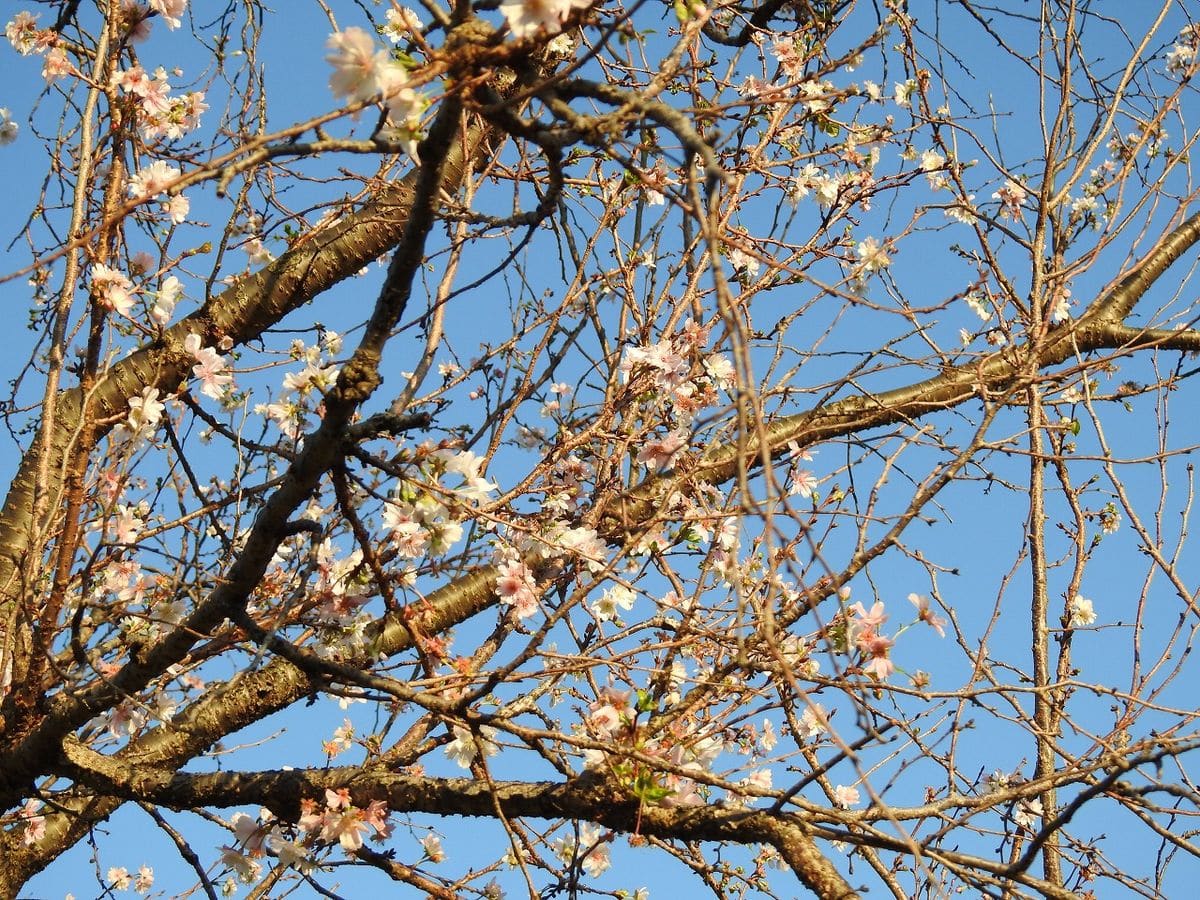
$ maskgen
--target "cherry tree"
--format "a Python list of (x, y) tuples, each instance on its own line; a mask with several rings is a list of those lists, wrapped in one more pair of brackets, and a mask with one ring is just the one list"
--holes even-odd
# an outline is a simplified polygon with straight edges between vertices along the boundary
[(1181, 895), (1196, 864), (1197, 791), (1186, 764), (1200, 741), (1193, 690), (1199, 573), (1190, 559), (1197, 329), (1193, 148), (1200, 29), (1177, 0), (1115, 8), (1074, 0), (1014, 4), (881, 0), (635, 3), (540, 0), (442, 3), (58, 0), (12, 14), (6, 71), (36, 99), (0, 114), (6, 169), (39, 188), (31, 208), (7, 209), (6, 298), (31, 312), (8, 337), (10, 484), (0, 517), (0, 896), (56, 874), (78, 895), (357, 896), (395, 884), (429, 897), (639, 896), (674, 878), (689, 895), (949, 896)]

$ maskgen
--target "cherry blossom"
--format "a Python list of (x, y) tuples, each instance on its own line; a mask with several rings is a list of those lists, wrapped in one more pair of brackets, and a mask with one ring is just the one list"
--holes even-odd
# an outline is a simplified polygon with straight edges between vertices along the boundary
[(129, 194), (136, 199), (140, 199), (157, 196), (165, 192), (166, 188), (174, 181), (180, 178), (181, 174), (179, 169), (162, 160), (158, 160), (139, 170), (129, 183)]
[(988, 297), (973, 291), (966, 294), (963, 299), (967, 306), (983, 321), (988, 321), (992, 316), (992, 311)]
[(870, 657), (863, 670), (882, 681), (886, 679), (895, 672), (895, 666), (889, 656), (890, 650), (894, 643), (891, 639), (880, 635), (872, 631), (868, 631), (859, 637), (857, 644), (859, 648)]
[(601, 832), (595, 825), (586, 824), (580, 827), (580, 844), (585, 854), (582, 860), (582, 866), (585, 872), (592, 877), (598, 877), (611, 866), (611, 860), (609, 846), (607, 842), (603, 840)]
[(373, 37), (361, 27), (350, 27), (329, 36), (326, 45), (330, 52), (324, 57), (334, 70), (329, 79), (330, 89), (334, 96), (349, 103), (361, 101), (380, 95), (387, 99), (403, 89), (406, 76), (403, 69), (393, 61), (387, 51), (378, 47)]
[(652, 439), (645, 442), (636, 457), (637, 462), (644, 464), (656, 471), (660, 471), (670, 468), (679, 454), (687, 448), (688, 438), (686, 432), (676, 430), (661, 438)]
[(1064, 286), (1060, 286), (1054, 290), (1050, 300), (1050, 317), (1052, 322), (1058, 324), (1070, 319), (1071, 293), (1070, 289)]
[(221, 863), (235, 873), (240, 881), (245, 884), (251, 884), (258, 880), (262, 868), (261, 864), (251, 859), (234, 847), (222, 846)]
[(91, 267), (91, 277), (93, 288), (101, 305), (124, 316), (128, 316), (133, 304), (133, 285), (129, 278), (120, 271), (103, 264), (97, 264)]
[(6, 108), (0, 107), (0, 146), (4, 146), (12, 143), (16, 140), (19, 130), (19, 125), (15, 122), (11, 120), (10, 111)]
[(158, 399), (160, 393), (157, 388), (150, 387), (144, 389), (141, 395), (128, 399), (129, 412), (128, 417), (121, 427), (126, 436), (137, 439), (147, 436), (153, 432), (161, 418), (165, 408), (164, 404)]
[(946, 162), (945, 156), (933, 149), (929, 149), (922, 152), (920, 158), (920, 167), (923, 172), (933, 172), (943, 167)]
[(844, 809), (848, 809), (858, 804), (862, 798), (859, 790), (852, 786), (839, 785), (835, 786), (833, 799), (835, 804)]
[(496, 733), (494, 728), (487, 726), (480, 726), (478, 736), (472, 734), (472, 732), (460, 726), (453, 726), (454, 739), (445, 746), (445, 755), (463, 769), (468, 769), (482, 750), (485, 759), (499, 752), (499, 748), (492, 740)]
[(623, 725), (625, 714), (610, 702), (601, 704), (593, 704), (587, 720), (589, 725), (598, 736), (608, 738), (617, 733)]
[(445, 861), (446, 855), (439, 837), (433, 834), (429, 834), (420, 840), (425, 853), (431, 862), (438, 863)]
[(44, 60), (42, 75), (48, 81), (65, 76), (77, 74), (77, 71), (62, 47), (53, 47), (47, 53)]
[(106, 873), (106, 879), (112, 887), (117, 890), (128, 890), (131, 885), (132, 881), (131, 875), (125, 867), (110, 867)]
[(420, 34), (422, 29), (421, 21), (417, 13), (408, 7), (393, 8), (386, 10), (386, 23), (380, 30), (382, 35), (394, 44), (398, 44), (408, 39), (410, 34)]
[(246, 241), (242, 246), (243, 251), (247, 254), (248, 260), (251, 265), (264, 265), (274, 260), (274, 256), (266, 247), (260, 238), (255, 237)]
[(873, 237), (868, 237), (857, 245), (856, 252), (860, 260), (861, 267), (864, 272), (874, 272), (883, 270), (890, 265), (890, 258), (881, 244)]
[(177, 225), (185, 221), (190, 210), (190, 200), (186, 197), (182, 195), (174, 195), (164, 202), (163, 208), (172, 222)]
[(496, 582), (496, 590), (501, 602), (511, 606), (518, 618), (527, 618), (537, 612), (539, 608), (536, 586), (532, 573), (524, 563), (519, 561), (509, 561), (501, 564)]
[(1031, 832), (1035, 830), (1035, 822), (1040, 819), (1044, 813), (1041, 798), (1032, 799), (1023, 799), (1018, 802), (1013, 817), (1014, 821), (1020, 828)]
[(1120, 529), (1121, 516), (1115, 504), (1109, 501), (1097, 514), (1102, 533), (1106, 535), (1111, 535), (1116, 533)]
[(992, 199), (1001, 201), (1001, 217), (1006, 216), (1014, 220), (1019, 219), (1022, 213), (1022, 205), (1029, 194), (1024, 187), (1018, 182), (1008, 179), (1002, 188), (992, 194)]
[(24, 11), (20, 11), (6, 25), (5, 32), (8, 39), (16, 51), (24, 56), (36, 51), (42, 43), (43, 39), (37, 25), (38, 15)]
[(202, 347), (200, 335), (192, 333), (185, 338), (184, 345), (185, 351), (192, 355), (196, 362), (192, 369), (193, 375), (201, 381), (201, 392), (213, 399), (222, 399), (233, 381), (233, 376), (229, 374), (226, 359), (212, 347)]
[(910, 106), (912, 96), (917, 90), (917, 82), (913, 79), (909, 79), (904, 82), (898, 82), (894, 83), (893, 99), (896, 104), (901, 107), (906, 108)]
[(736, 373), (732, 362), (722, 354), (710, 354), (704, 358), (703, 365), (705, 372), (719, 389), (728, 390), (732, 388), (736, 379)]
[(583, 9), (591, 6), (591, 0), (508, 0), (500, 4), (500, 9), (514, 37), (520, 39), (533, 36), (540, 28), (544, 28), (547, 34), (557, 34), (561, 29), (564, 21), (573, 9)]
[(114, 539), (117, 544), (133, 545), (144, 526), (144, 521), (138, 514), (138, 508), (122, 504), (117, 507), (117, 515), (114, 526)]
[(812, 472), (806, 469), (792, 469), (788, 493), (792, 495), (798, 495), (806, 499), (812, 498), (821, 480), (816, 477)]
[(945, 627), (948, 620), (933, 613), (930, 606), (930, 601), (928, 597), (914, 593), (910, 593), (907, 598), (916, 608), (918, 616), (918, 620), (924, 622), (937, 631), (940, 637), (945, 637)]
[(621, 610), (626, 611), (631, 610), (636, 598), (635, 592), (623, 585), (618, 584), (606, 590), (598, 600), (592, 605), (592, 610), (598, 621), (610, 621), (616, 618)]
[(39, 813), (43, 806), (43, 802), (37, 799), (31, 798), (22, 806), (20, 815), (26, 825), (22, 834), (22, 842), (27, 846), (34, 845), (44, 837), (46, 832), (46, 826), (45, 817)]
[(146, 893), (151, 889), (154, 883), (154, 873), (153, 868), (144, 864), (138, 868), (134, 881), (134, 889), (139, 892)]
[(856, 629), (864, 631), (872, 631), (877, 629), (887, 621), (888, 616), (885, 612), (885, 605), (881, 602), (875, 602), (868, 612), (861, 602), (856, 602), (849, 608), (855, 617), (853, 625)]
[(800, 721), (802, 738), (813, 738), (827, 731), (827, 719), (824, 707), (820, 704), (813, 704), (807, 706), (802, 713)]
[(244, 813), (236, 813), (231, 820), (238, 843), (246, 852), (254, 856), (263, 856), (263, 846), (266, 835), (265, 831), (256, 820)]
[(169, 29), (176, 29), (180, 27), (182, 14), (186, 8), (187, 0), (149, 0), (150, 7), (162, 16)]
[(1093, 624), (1098, 620), (1092, 601), (1080, 595), (1074, 595), (1069, 605), (1069, 623), (1071, 627), (1085, 627)]

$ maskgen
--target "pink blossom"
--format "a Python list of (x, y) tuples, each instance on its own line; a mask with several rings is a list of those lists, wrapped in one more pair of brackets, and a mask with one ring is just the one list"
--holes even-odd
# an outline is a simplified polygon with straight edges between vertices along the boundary
[(791, 472), (791, 483), (788, 491), (789, 495), (798, 495), (807, 499), (812, 497), (820, 481), (810, 470), (797, 468)]
[(603, 737), (611, 737), (619, 730), (622, 724), (622, 714), (617, 708), (610, 704), (594, 705), (587, 721), (598, 734)]
[(500, 5), (500, 10), (505, 18), (514, 37), (520, 39), (534, 35), (541, 28), (545, 28), (547, 34), (556, 34), (561, 30), (563, 22), (574, 8), (588, 8), (591, 4), (591, 0), (508, 0)]
[(142, 519), (137, 515), (136, 507), (121, 505), (117, 507), (118, 514), (115, 526), (115, 539), (118, 544), (134, 544), (144, 524)]
[(152, 388), (145, 388), (140, 396), (129, 398), (128, 403), (130, 411), (127, 420), (129, 431), (140, 432), (144, 429), (152, 429), (160, 420), (165, 408), (164, 404), (159, 400), (159, 389)]
[(134, 889), (139, 892), (146, 893), (150, 890), (154, 882), (154, 873), (151, 867), (143, 864), (137, 871), (134, 883)]
[(619, 367), (622, 374), (627, 380), (638, 366), (645, 366), (655, 371), (655, 384), (661, 389), (670, 390), (680, 385), (688, 377), (688, 363), (670, 338), (644, 347), (627, 347)]
[(736, 381), (736, 373), (732, 363), (725, 355), (713, 353), (705, 357), (703, 361), (705, 372), (717, 387), (723, 390), (730, 390)]
[(887, 621), (888, 617), (884, 611), (884, 604), (880, 602), (875, 602), (869, 612), (864, 608), (862, 602), (857, 602), (849, 608), (855, 616), (854, 624), (858, 628), (864, 630), (876, 630)]
[(132, 197), (139, 199), (156, 196), (164, 192), (171, 183), (181, 177), (181, 171), (162, 160), (158, 160), (139, 170), (129, 183), (129, 192)]
[(251, 817), (243, 813), (237, 813), (232, 818), (234, 832), (240, 846), (248, 853), (253, 856), (263, 856), (263, 843), (265, 836), (265, 830)]
[(106, 878), (110, 885), (117, 890), (128, 890), (131, 883), (131, 875), (125, 867), (110, 867), (107, 871)]
[(526, 565), (518, 560), (501, 564), (496, 582), (496, 590), (501, 602), (513, 607), (518, 618), (527, 618), (537, 612), (539, 608), (535, 582), (532, 573)]
[(97, 264), (91, 267), (91, 276), (93, 289), (101, 305), (122, 315), (127, 316), (133, 306), (132, 281), (120, 271), (103, 264)]
[[(44, 33), (37, 28), (37, 15), (24, 11), (19, 11), (7, 24), (5, 30), (6, 35), (13, 47), (23, 56), (37, 51), (45, 45)], [(50, 37), (55, 37), (52, 31)]]
[(45, 836), (46, 830), (45, 817), (37, 813), (43, 806), (42, 801), (30, 798), (22, 807), (21, 814), (25, 821), (25, 828), (21, 839), (26, 846), (31, 846), (39, 841)]
[(362, 812), (363, 821), (374, 830), (379, 838), (387, 838), (391, 831), (391, 825), (388, 821), (389, 813), (387, 805), (383, 800), (373, 800)]
[(334, 96), (352, 103), (369, 99), (381, 92), (386, 98), (402, 90), (405, 79), (404, 70), (394, 63), (386, 51), (377, 47), (374, 38), (362, 28), (350, 27), (329, 37), (326, 46), (330, 51), (325, 58), (334, 70), (329, 79), (330, 89)]
[(164, 202), (163, 209), (168, 215), (172, 223), (177, 225), (184, 222), (190, 210), (190, 200), (182, 195), (175, 195)]
[(197, 361), (192, 370), (193, 375), (201, 381), (201, 392), (214, 399), (220, 399), (234, 379), (227, 372), (227, 364), (223, 356), (211, 347), (202, 347), (200, 335), (192, 333), (185, 338), (184, 348)]
[(929, 597), (910, 593), (907, 598), (916, 607), (919, 621), (923, 621), (938, 632), (939, 636), (945, 638), (945, 627), (947, 620), (934, 614), (931, 609)]
[(247, 885), (257, 880), (261, 871), (261, 864), (251, 859), (242, 853), (237, 848), (222, 846), (221, 863), (236, 873), (239, 879)]
[(871, 272), (880, 271), (890, 266), (890, 258), (885, 250), (885, 246), (881, 245), (875, 237), (868, 237), (857, 245), (856, 252), (859, 258), (861, 267), (864, 272)]
[(592, 877), (598, 877), (611, 866), (610, 847), (597, 828), (591, 825), (584, 825), (580, 830), (580, 845), (585, 854), (582, 860), (582, 867), (586, 873)]
[(698, 785), (690, 778), (668, 775), (663, 785), (674, 792), (664, 798), (662, 802), (665, 807), (691, 807), (704, 805), (705, 801), (699, 791)]
[(303, 831), (310, 834), (321, 828), (324, 814), (318, 810), (316, 801), (306, 798), (300, 800), (300, 808), (301, 814), (297, 821), (297, 826)]
[(1006, 216), (1015, 220), (1020, 218), (1022, 213), (1022, 205), (1029, 194), (1019, 182), (1008, 179), (1004, 186), (992, 195), (993, 199), (1000, 200), (1002, 204), (1001, 213), (1002, 218)]
[(42, 75), (48, 81), (68, 75), (76, 74), (77, 71), (62, 47), (53, 47), (47, 54), (44, 61)]
[(837, 785), (834, 790), (834, 801), (836, 805), (844, 809), (848, 809), (853, 806), (857, 805), (860, 801), (861, 797), (859, 790), (851, 786)]
[(620, 610), (628, 611), (632, 609), (636, 596), (634, 591), (623, 585), (618, 584), (607, 590), (592, 606), (593, 611), (598, 621), (604, 622), (617, 618)]
[(348, 852), (353, 852), (361, 848), (363, 844), (363, 837), (370, 826), (362, 819), (360, 810), (351, 809), (343, 813), (327, 815), (320, 835), (323, 840), (331, 841), (336, 840)]
[(421, 839), (421, 843), (426, 855), (432, 863), (437, 863), (443, 862), (446, 858), (446, 854), (437, 835), (430, 834)]
[(860, 636), (857, 643), (860, 649), (871, 657), (863, 670), (880, 680), (885, 680), (895, 671), (895, 667), (889, 656), (890, 650), (895, 642), (870, 630)]
[(657, 471), (661, 471), (670, 468), (673, 464), (675, 459), (687, 446), (687, 433), (677, 430), (672, 432), (660, 439), (654, 439), (647, 441), (637, 455), (637, 462), (644, 464)]
[(247, 254), (250, 265), (264, 265), (272, 261), (274, 257), (264, 244), (260, 238), (255, 237), (246, 241), (242, 246), (243, 251)]
[(463, 769), (469, 769), (481, 750), (485, 758), (494, 755), (499, 752), (499, 748), (491, 739), (496, 733), (495, 729), (488, 726), (480, 726), (478, 738), (467, 729), (460, 726), (453, 726), (454, 739), (445, 746), (445, 755)]
[(142, 97), (142, 108), (144, 112), (153, 116), (161, 115), (167, 113), (171, 109), (170, 87), (165, 69), (159, 67), (155, 72), (154, 79), (142, 83), (136, 92)]
[(113, 78), (113, 84), (128, 93), (144, 96), (152, 90), (152, 82), (142, 66), (137, 65), (120, 72)]
[(151, 8), (162, 16), (168, 28), (172, 30), (181, 27), (181, 17), (186, 7), (187, 0), (149, 0)]

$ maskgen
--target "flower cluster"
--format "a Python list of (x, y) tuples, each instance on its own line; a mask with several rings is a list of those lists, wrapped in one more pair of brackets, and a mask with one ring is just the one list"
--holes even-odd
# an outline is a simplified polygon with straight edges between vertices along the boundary
[(1166, 69), (1170, 73), (1181, 78), (1186, 78), (1194, 73), (1198, 62), (1197, 54), (1200, 49), (1200, 25), (1194, 24), (1189, 24), (1180, 31), (1176, 42), (1168, 53)]
[(366, 808), (359, 808), (352, 803), (348, 789), (326, 790), (324, 807), (312, 799), (301, 799), (301, 815), (297, 823), (299, 829), (312, 839), (328, 842), (336, 842), (349, 854), (361, 848), (369, 831), (373, 831), (372, 839), (383, 840), (389, 836), (391, 829), (388, 819), (389, 814), (386, 804), (379, 800), (372, 801)]
[(93, 294), (100, 305), (123, 316), (128, 316), (133, 304), (133, 285), (128, 276), (118, 270), (103, 264), (97, 264), (91, 267), (91, 277)]
[(572, 836), (565, 836), (554, 842), (553, 849), (558, 858), (568, 864), (578, 863), (589, 876), (598, 877), (611, 867), (611, 859), (608, 844), (608, 836), (603, 834), (598, 827), (586, 822), (579, 827), (578, 841)]
[(895, 641), (880, 634), (878, 630), (888, 619), (883, 602), (876, 602), (868, 612), (860, 601), (849, 607), (854, 616), (847, 623), (847, 643), (855, 647), (866, 656), (867, 661), (863, 668), (865, 672), (880, 680), (885, 680), (895, 672), (895, 666), (890, 657), (890, 651)]
[(152, 888), (154, 881), (154, 871), (149, 865), (141, 865), (136, 873), (131, 873), (124, 867), (110, 867), (106, 873), (106, 879), (111, 888), (116, 890), (125, 891), (131, 888), (140, 893), (148, 893)]
[[(135, 199), (157, 198), (165, 194), (169, 186), (181, 176), (180, 170), (162, 160), (158, 160), (139, 170), (130, 181), (128, 188), (130, 195)], [(190, 210), (190, 201), (180, 193), (166, 199), (163, 204), (163, 208), (173, 224), (182, 224)]]
[(194, 358), (195, 364), (192, 368), (193, 375), (201, 382), (201, 393), (211, 398), (219, 400), (226, 396), (231, 389), (234, 377), (228, 373), (228, 360), (213, 347), (203, 347), (200, 335), (191, 332), (184, 340), (184, 350)]
[(126, 441), (136, 444), (150, 438), (156, 430), (165, 409), (163, 402), (159, 398), (160, 392), (157, 388), (149, 387), (144, 389), (140, 395), (128, 399), (129, 412), (127, 418), (115, 427), (113, 433), (114, 440), (118, 442)]
[(115, 74), (111, 82), (134, 101), (139, 125), (143, 138), (148, 141), (164, 138), (174, 140), (199, 127), (201, 116), (208, 108), (202, 92), (191, 92), (177, 96), (171, 96), (167, 73), (163, 67), (157, 67), (152, 78), (139, 64)]
[[(707, 340), (707, 330), (688, 318), (679, 335), (664, 338), (653, 344), (627, 348), (618, 367), (625, 381), (633, 383), (640, 375), (647, 376), (656, 398), (665, 399), (681, 422), (689, 423), (698, 411), (717, 402), (716, 389), (729, 390), (735, 381), (735, 371), (728, 359), (717, 353), (704, 353), (704, 345)], [(667, 449), (667, 458), (672, 460), (683, 445), (677, 445), (677, 438), (666, 438), (662, 449)], [(656, 452), (639, 461), (657, 463), (664, 458), (663, 452)]]
[(1001, 217), (1007, 217), (1018, 221), (1022, 215), (1022, 206), (1028, 196), (1028, 192), (1022, 184), (1009, 178), (1003, 186), (992, 195), (992, 198), (1001, 202)]
[(283, 391), (273, 403), (255, 405), (255, 411), (273, 421), (282, 433), (293, 440), (298, 440), (307, 428), (311, 402), (315, 398), (319, 409), (320, 398), (336, 383), (338, 367), (330, 363), (326, 356), (336, 354), (341, 348), (340, 337), (334, 332), (326, 331), (319, 345), (307, 346), (301, 341), (293, 342), (292, 355), (305, 361), (304, 370), (288, 373), (283, 380)]
[[(417, 559), (429, 554), (443, 554), (463, 536), (461, 516), (450, 507), (471, 507), (488, 501), (492, 493), (498, 490), (498, 486), (481, 475), (483, 459), (468, 451), (423, 449), (422, 464), (418, 470), (419, 477), (400, 482), (384, 509), (383, 522), (390, 533), (395, 553), (402, 559)], [(464, 483), (457, 487), (447, 487), (440, 480), (447, 475), (457, 475)]]
[(497, 731), (489, 726), (480, 726), (476, 735), (466, 728), (457, 725), (452, 728), (453, 738), (445, 747), (445, 755), (463, 769), (468, 769), (481, 752), (484, 758), (499, 754), (499, 746), (493, 741)]

